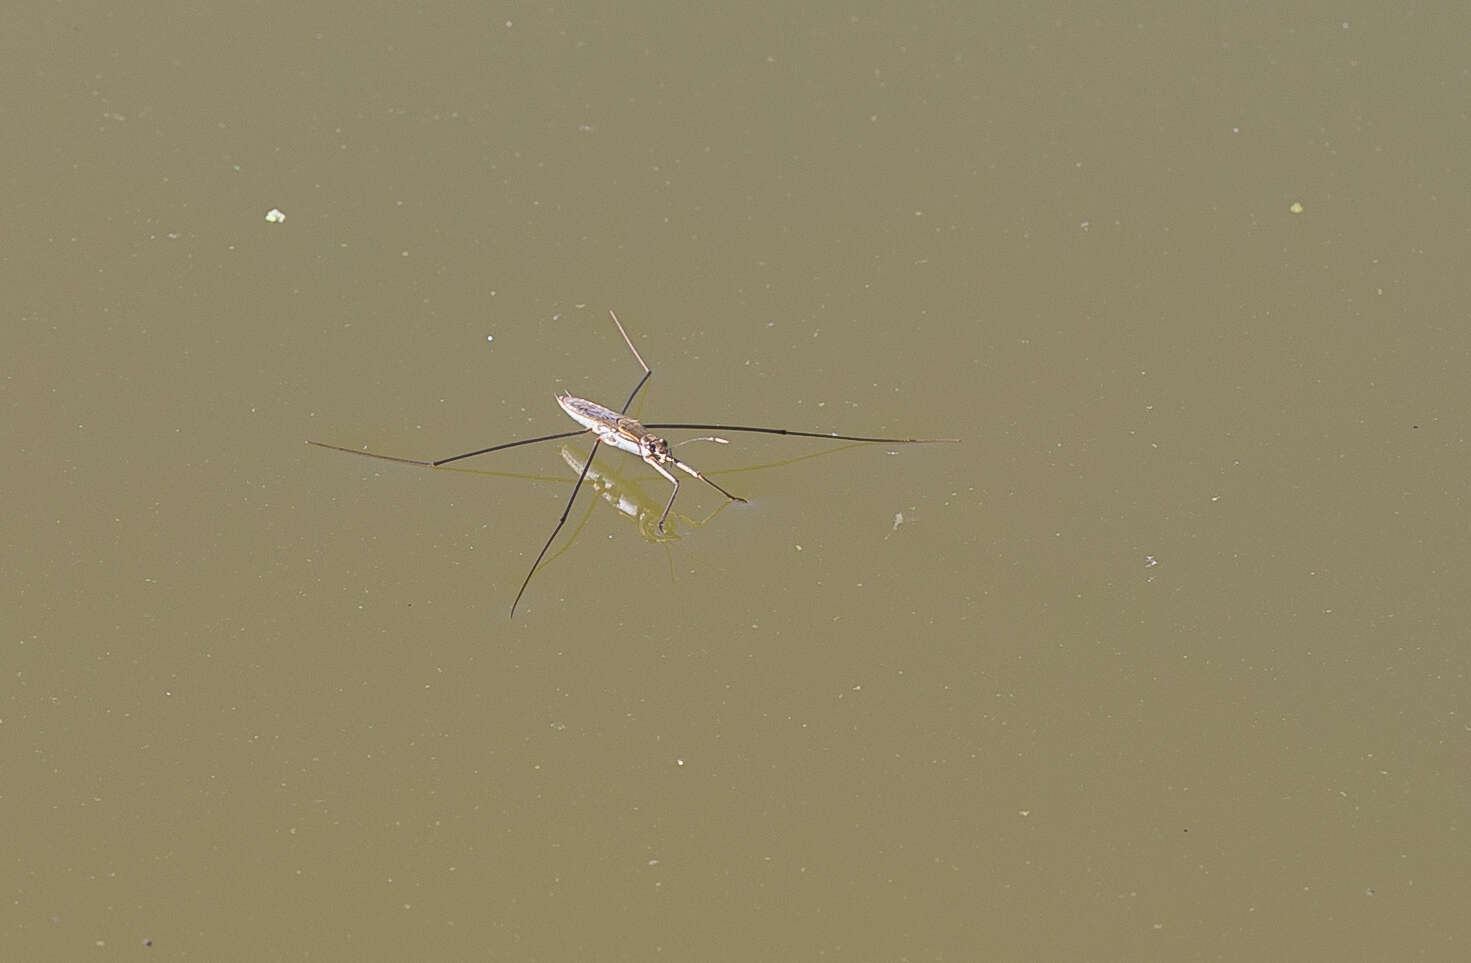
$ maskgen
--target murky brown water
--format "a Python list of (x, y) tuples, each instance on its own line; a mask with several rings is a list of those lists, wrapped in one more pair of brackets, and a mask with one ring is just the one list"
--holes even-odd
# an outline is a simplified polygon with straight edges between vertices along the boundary
[[(836, 959), (1454, 958), (1465, 941), (1467, 446), (1463, 15), (1114, 17), (1030, 6), (981, 15), (944, 7), (875, 18), (837, 6), (796, 14), (683, 14), (441, 6), (364, 15), (267, 5), (146, 13), (52, 7), (11, 18), (5, 399), (8, 448), (3, 546), (11, 686), (1, 706), (10, 886), (4, 944), (13, 959), (75, 959), (98, 947), (175, 958)], [(687, 478), (669, 539), (650, 531), (668, 484), (612, 451), (510, 623), (509, 602), (569, 495), (582, 445), (519, 448), (438, 473), (305, 447), (308, 438), (424, 459), (568, 428), (555, 389), (620, 405), (640, 373), (605, 314), (616, 307), (655, 374), (636, 410), (644, 419), (964, 437), (962, 446), (858, 448), (750, 435), (680, 453), (751, 503), (731, 505)]]

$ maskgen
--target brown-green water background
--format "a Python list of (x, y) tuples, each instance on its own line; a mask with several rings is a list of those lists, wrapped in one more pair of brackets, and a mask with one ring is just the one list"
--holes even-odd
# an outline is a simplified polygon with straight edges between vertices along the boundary
[[(5, 129), (3, 643), (4, 956), (11, 958), (640, 960), (1465, 959), (1471, 934), (1468, 478), (1470, 15), (1453, 5), (1309, 4), (1184, 13), (1169, 5), (825, 4), (686, 13), (669, 6), (168, 4), (140, 13), (110, 4), (21, 4), (3, 15)], [(555, 389), (620, 405), (639, 373), (605, 313), (616, 308), (656, 373), (638, 410), (646, 420), (740, 422), (842, 432), (961, 435), (962, 446), (852, 447), (747, 435), (681, 452), (751, 503), (733, 506), (686, 478), (674, 540), (657, 541), (604, 500), (586, 500), (510, 623), (509, 601), (571, 489), (556, 445), (517, 450), (437, 473), (305, 447), (307, 437), (424, 458), (567, 428)], [(626, 455), (599, 458), (654, 504), (668, 486)]]

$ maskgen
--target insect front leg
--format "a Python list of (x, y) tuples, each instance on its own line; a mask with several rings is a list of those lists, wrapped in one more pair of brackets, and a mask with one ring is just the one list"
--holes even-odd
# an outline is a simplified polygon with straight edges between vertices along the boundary
[(660, 534), (664, 534), (664, 523), (671, 509), (679, 488), (679, 481), (658, 462), (653, 456), (645, 455), (642, 459), (672, 484), (673, 490), (656, 527)]
[(733, 494), (692, 467), (676, 459), (669, 459), (680, 469), (709, 485), (731, 500), (746, 503), (747, 499)]

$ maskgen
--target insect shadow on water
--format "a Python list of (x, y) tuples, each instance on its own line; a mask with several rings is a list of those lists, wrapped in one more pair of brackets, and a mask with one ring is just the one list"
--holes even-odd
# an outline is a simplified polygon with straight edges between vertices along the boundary
[[(420, 467), (439, 468), (462, 460), (499, 451), (592, 433), (596, 438), (562, 514), (527, 573), (510, 607), (511, 619), (530, 582), (565, 523), (599, 448), (599, 442), (637, 456), (672, 484), (672, 491), (655, 528), (661, 535), (679, 489), (679, 481), (665, 466), (671, 466), (705, 483), (731, 501), (746, 502), (674, 455), (669, 441), (653, 434), (652, 429), (700, 430), (756, 433), (863, 443), (907, 444), (958, 443), (959, 438), (903, 438), (848, 435), (769, 427), (695, 423), (643, 423), (625, 414), (653, 373), (631, 341), (615, 312), (609, 314), (644, 373), (618, 412), (562, 391), (555, 395), (560, 407), (582, 428), (503, 443), (434, 460), (413, 459), (309, 440), (308, 445)], [(717, 435), (681, 440), (680, 445), (695, 441), (729, 444)]]

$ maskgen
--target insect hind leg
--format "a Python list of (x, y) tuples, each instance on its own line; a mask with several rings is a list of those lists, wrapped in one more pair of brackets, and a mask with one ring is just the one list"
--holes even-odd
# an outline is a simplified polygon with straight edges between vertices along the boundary
[(634, 399), (652, 375), (652, 371), (646, 364), (637, 350), (614, 312), (610, 309), (609, 313), (623, 338), (643, 370), (644, 374), (629, 396), (620, 413), (626, 414)]

